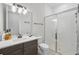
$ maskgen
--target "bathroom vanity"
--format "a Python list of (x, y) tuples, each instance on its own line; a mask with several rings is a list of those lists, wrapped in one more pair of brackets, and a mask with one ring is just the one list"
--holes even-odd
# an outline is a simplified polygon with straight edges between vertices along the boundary
[(5, 41), (0, 42), (0, 54), (5, 55), (37, 55), (38, 53), (38, 40), (37, 39), (41, 38), (39, 37), (31, 37), (29, 38), (23, 38), (15, 40)]

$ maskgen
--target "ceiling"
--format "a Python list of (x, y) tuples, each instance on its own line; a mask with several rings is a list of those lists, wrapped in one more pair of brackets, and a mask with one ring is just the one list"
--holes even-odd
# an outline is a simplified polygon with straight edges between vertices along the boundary
[(74, 3), (47, 3), (46, 5), (52, 8), (58, 7), (62, 5), (73, 5), (73, 6), (77, 4)]
[(48, 6), (53, 9), (53, 8), (58, 7), (62, 5), (69, 4), (67, 3), (47, 3), (49, 4), (45, 4)]

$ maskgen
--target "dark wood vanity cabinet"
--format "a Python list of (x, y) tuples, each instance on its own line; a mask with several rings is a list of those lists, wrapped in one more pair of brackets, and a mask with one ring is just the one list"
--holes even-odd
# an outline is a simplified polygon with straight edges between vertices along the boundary
[(38, 47), (37, 40), (32, 41), (28, 42), (27, 42), (20, 44), (8, 47), (1, 49), (0, 50), (0, 54), (7, 55), (37, 55), (38, 53)]

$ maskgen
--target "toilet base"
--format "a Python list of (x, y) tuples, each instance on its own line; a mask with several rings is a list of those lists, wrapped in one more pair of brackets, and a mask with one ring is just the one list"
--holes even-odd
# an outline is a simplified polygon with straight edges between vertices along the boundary
[(46, 51), (41, 51), (40, 47), (39, 49), (38, 47), (38, 54), (41, 55), (48, 55), (49, 51), (50, 50)]

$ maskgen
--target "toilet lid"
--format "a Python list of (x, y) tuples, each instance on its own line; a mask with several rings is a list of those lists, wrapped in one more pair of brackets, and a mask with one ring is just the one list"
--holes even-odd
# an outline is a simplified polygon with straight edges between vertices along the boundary
[(40, 47), (45, 48), (49, 48), (47, 44), (43, 43), (42, 44), (41, 42)]

